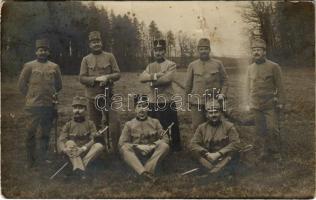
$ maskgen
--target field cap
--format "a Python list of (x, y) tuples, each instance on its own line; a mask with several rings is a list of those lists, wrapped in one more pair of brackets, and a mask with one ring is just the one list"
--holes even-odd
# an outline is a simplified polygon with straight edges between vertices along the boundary
[(37, 39), (35, 43), (36, 49), (41, 48), (49, 48), (49, 41), (46, 39)]
[(99, 31), (93, 31), (89, 33), (89, 41), (96, 40), (101, 40), (101, 35)]
[(209, 47), (210, 49), (210, 40), (207, 38), (201, 38), (198, 43), (198, 47)]
[(87, 99), (88, 98), (81, 96), (75, 96), (73, 99), (72, 106), (79, 105), (86, 106), (87, 108), (87, 102), (88, 104)]
[(160, 39), (156, 40), (155, 39), (153, 43), (155, 43), (153, 45), (155, 49), (158, 48), (166, 49), (166, 40)]
[(262, 39), (257, 39), (253, 40), (251, 44), (251, 48), (261, 48), (266, 49), (266, 42)]

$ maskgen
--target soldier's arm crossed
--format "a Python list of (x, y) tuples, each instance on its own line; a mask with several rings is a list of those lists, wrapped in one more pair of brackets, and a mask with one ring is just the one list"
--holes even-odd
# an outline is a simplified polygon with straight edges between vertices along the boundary
[(153, 82), (153, 86), (157, 86), (169, 84), (173, 81), (174, 75), (176, 71), (176, 64), (174, 63), (170, 66), (169, 66), (167, 71), (166, 72), (162, 72), (156, 73), (157, 79), (157, 80)]
[(141, 83), (152, 82), (156, 80), (157, 80), (158, 76), (157, 78), (157, 74), (151, 73), (149, 71), (150, 65), (148, 65), (144, 71), (139, 75), (139, 79)]
[(228, 141), (228, 145), (225, 146), (217, 152), (220, 154), (220, 156), (224, 156), (231, 152), (234, 152), (238, 150), (238, 145), (240, 142), (239, 135), (237, 131), (233, 125), (228, 131), (228, 134), (227, 134), (229, 142)]

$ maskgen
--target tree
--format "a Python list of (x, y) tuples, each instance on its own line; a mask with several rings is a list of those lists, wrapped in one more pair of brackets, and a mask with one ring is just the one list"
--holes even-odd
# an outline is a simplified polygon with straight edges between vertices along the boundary
[(251, 2), (248, 6), (244, 8), (244, 12), (242, 14), (243, 20), (251, 25), (250, 30), (252, 34), (250, 39), (257, 37), (263, 38), (267, 43), (267, 54), (270, 58), (283, 63), (293, 65), (305, 65), (314, 66), (314, 54), (315, 50), (314, 46), (315, 44), (314, 33), (315, 21), (314, 6), (312, 2)]
[(172, 57), (171, 56), (172, 49), (175, 47), (175, 37), (172, 31), (170, 30), (169, 30), (166, 35), (167, 45), (167, 53), (168, 57)]
[[(241, 14), (245, 22), (251, 25), (251, 29), (250, 30), (252, 34), (252, 40), (256, 37), (262, 37), (267, 43), (267, 52), (268, 56), (269, 56), (273, 55), (275, 48), (275, 37), (273, 29), (273, 17), (275, 13), (275, 11), (273, 8), (273, 4), (272, 2), (262, 1), (251, 1), (249, 5), (245, 7), (245, 11)], [(260, 32), (257, 35), (256, 32)]]
[(155, 22), (153, 21), (152, 20), (149, 26), (149, 34), (150, 38), (152, 41), (156, 39), (160, 39), (162, 37), (162, 33), (161, 32), (158, 28)]
[(195, 38), (192, 38), (182, 31), (180, 30), (178, 33), (178, 42), (180, 49), (180, 64), (181, 66), (185, 66), (188, 62), (188, 61), (194, 57), (195, 50), (197, 46), (197, 42)]

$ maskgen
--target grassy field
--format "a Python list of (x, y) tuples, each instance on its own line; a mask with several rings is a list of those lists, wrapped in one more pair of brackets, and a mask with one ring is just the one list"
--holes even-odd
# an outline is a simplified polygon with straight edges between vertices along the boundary
[[(49, 176), (64, 163), (60, 158), (52, 164), (43, 164), (29, 171), (24, 168), (25, 160), (25, 116), (23, 112), (24, 99), (19, 93), (16, 87), (16, 78), (2, 83), (1, 108), (1, 162), (1, 182), (2, 194), (8, 198), (131, 198), (135, 197), (142, 198), (230, 198), (234, 197), (245, 198), (263, 197), (284, 198), (310, 198), (314, 196), (315, 188), (315, 161), (314, 148), (315, 138), (314, 134), (315, 120), (315, 77), (313, 67), (303, 69), (284, 69), (284, 84), (287, 96), (287, 102), (282, 130), (282, 136), (284, 159), (282, 168), (272, 163), (264, 164), (251, 168), (252, 157), (246, 155), (242, 158), (243, 170), (237, 177), (237, 182), (233, 184), (223, 179), (215, 181), (211, 179), (192, 174), (187, 176), (178, 175), (199, 165), (192, 161), (187, 150), (177, 153), (169, 154), (159, 174), (159, 181), (154, 184), (140, 182), (118, 157), (114, 155), (102, 155), (101, 159), (95, 161), (90, 167), (87, 180), (82, 181), (65, 179), (62, 174), (50, 182)], [(84, 89), (78, 82), (78, 76), (63, 76), (64, 88), (60, 94), (59, 119), (60, 126), (71, 118), (71, 98), (77, 94), (84, 94)], [(230, 104), (239, 117), (245, 116), (243, 110), (244, 78), (244, 70), (228, 70), (230, 86), (229, 94)], [(147, 89), (137, 81), (137, 73), (123, 73), (121, 79), (115, 86), (115, 91), (120, 94), (135, 93), (144, 93)], [(190, 126), (190, 112), (179, 112), (180, 127), (182, 140), (185, 147), (193, 134)], [(254, 132), (254, 127), (237, 124), (237, 128), (242, 139), (247, 142), (252, 143)], [(122, 124), (133, 117), (133, 112), (120, 112)], [(184, 82), (184, 72), (178, 72), (177, 77), (180, 82)], [(176, 93), (183, 93), (181, 89), (175, 85)]]

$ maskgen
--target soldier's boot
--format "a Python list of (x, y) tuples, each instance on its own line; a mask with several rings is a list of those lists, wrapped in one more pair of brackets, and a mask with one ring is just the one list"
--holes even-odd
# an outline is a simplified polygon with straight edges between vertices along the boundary
[(27, 134), (26, 143), (26, 167), (29, 168), (33, 168), (35, 166), (36, 158), (36, 140), (34, 132), (33, 133), (31, 129)]
[(28, 144), (27, 146), (26, 155), (26, 168), (30, 169), (31, 168), (35, 167), (36, 163), (36, 148), (35, 144), (33, 145)]

